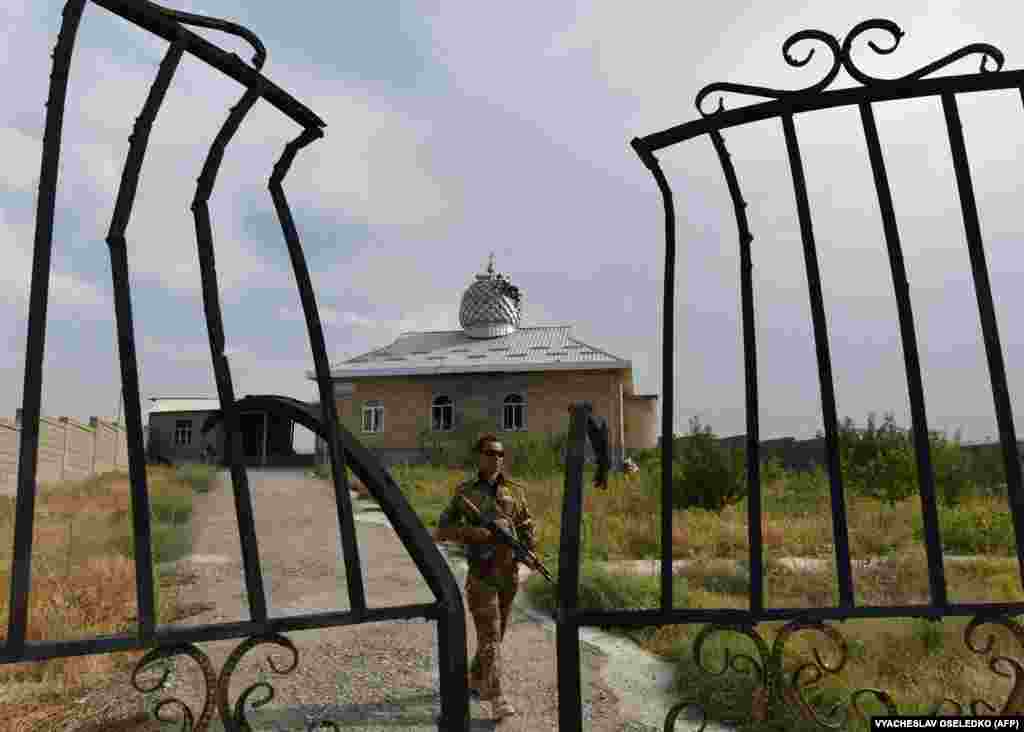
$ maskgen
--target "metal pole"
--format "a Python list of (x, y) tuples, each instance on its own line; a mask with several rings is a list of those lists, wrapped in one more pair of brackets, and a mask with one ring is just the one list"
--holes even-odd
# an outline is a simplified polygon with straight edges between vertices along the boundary
[(267, 456), (268, 430), (268, 414), (265, 410), (263, 413), (263, 439), (261, 463), (264, 467), (266, 466)]

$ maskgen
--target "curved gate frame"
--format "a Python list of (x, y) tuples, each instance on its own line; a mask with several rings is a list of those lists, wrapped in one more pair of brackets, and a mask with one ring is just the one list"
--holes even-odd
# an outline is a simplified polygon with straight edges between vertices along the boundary
[[(147, 0), (92, 0), (97, 5), (170, 43), (133, 130), (108, 235), (127, 431), (138, 610), (138, 633), (73, 640), (35, 642), (26, 640), (35, 500), (42, 370), (55, 202), (64, 108), (74, 43), (87, 0), (68, 0), (64, 6), (49, 85), (34, 243), (23, 398), (8, 629), (0, 651), (0, 664), (150, 648), (136, 667), (132, 683), (141, 691), (154, 691), (163, 685), (142, 689), (135, 678), (142, 669), (169, 656), (188, 655), (200, 665), (206, 684), (206, 698), (195, 729), (206, 730), (216, 708), (227, 730), (246, 729), (244, 701), (256, 687), (245, 689), (233, 713), (226, 698), (231, 673), (243, 654), (262, 642), (291, 650), (292, 665), (274, 670), (284, 674), (297, 666), (298, 652), (283, 632), (409, 618), (437, 620), (441, 697), (440, 729), (469, 730), (465, 617), (460, 590), (444, 558), (386, 470), (338, 421), (321, 322), (300, 241), (283, 188), (283, 180), (298, 151), (323, 136), (324, 120), (261, 73), (267, 53), (257, 35), (235, 23), (169, 10)], [(185, 52), (220, 71), (246, 88), (210, 146), (191, 207), (195, 219), (204, 308), (218, 393), (226, 425), (225, 448), (233, 485), (250, 620), (181, 628), (156, 626), (150, 518), (125, 236), (150, 131), (176, 69)], [(299, 125), (302, 132), (288, 144), (269, 178), (269, 190), (281, 224), (298, 287), (314, 359), (325, 437), (328, 442), (351, 610), (273, 618), (268, 615), (247, 475), (237, 447), (238, 413), (225, 346), (208, 203), (226, 147), (253, 105), (262, 99)], [(345, 467), (349, 465), (378, 501), (437, 600), (433, 603), (379, 608), (367, 607)], [(227, 32), (245, 39), (255, 50), (251, 66), (184, 27), (194, 25)], [(195, 642), (244, 638), (218, 676)], [(166, 699), (157, 706), (157, 714), (167, 705), (178, 705), (190, 723), (193, 713), (178, 700)]]
[[(867, 617), (973, 617), (965, 628), (964, 641), (975, 653), (990, 653), (992, 644), (975, 644), (978, 627), (995, 623), (1013, 632), (1024, 654), (1024, 630), (1011, 616), (1024, 613), (1024, 603), (951, 603), (947, 596), (924, 400), (909, 289), (891, 195), (872, 107), (874, 102), (939, 95), (946, 122), (980, 316), (1005, 468), (1018, 562), (1024, 581), (1024, 495), (1016, 436), (978, 216), (956, 97), (956, 93), (1016, 88), (1024, 99), (1024, 71), (1002, 71), (1003, 53), (989, 44), (973, 43), (895, 80), (877, 78), (860, 71), (849, 55), (854, 39), (868, 31), (883, 31), (893, 39), (890, 47), (868, 42), (876, 54), (894, 52), (904, 32), (892, 21), (872, 18), (855, 26), (842, 41), (820, 30), (803, 30), (787, 38), (781, 49), (788, 65), (800, 67), (809, 62), (814, 50), (801, 59), (790, 54), (793, 45), (813, 40), (827, 47), (833, 61), (826, 75), (814, 85), (794, 91), (731, 83), (712, 83), (697, 93), (696, 106), (703, 118), (632, 140), (631, 146), (654, 177), (664, 204), (666, 244), (663, 315), (663, 361), (660, 609), (582, 612), (578, 607), (578, 573), (582, 471), (568, 466), (562, 521), (562, 565), (564, 582), (560, 583), (558, 628), (560, 729), (564, 732), (582, 731), (578, 640), (580, 627), (707, 623), (694, 645), (694, 658), (702, 669), (701, 645), (712, 633), (733, 632), (751, 637), (762, 656), (747, 667), (757, 672), (762, 687), (754, 707), (756, 718), (765, 719), (783, 704), (795, 705), (805, 718), (835, 729), (833, 720), (821, 720), (801, 695), (799, 674), (789, 681), (782, 676), (782, 650), (788, 638), (799, 630), (814, 630), (834, 642), (845, 660), (845, 641), (828, 620)], [(798, 113), (854, 105), (860, 109), (881, 214), (897, 303), (909, 393), (927, 555), (930, 603), (906, 606), (857, 606), (854, 602), (835, 401), (821, 283), (803, 167), (793, 120)], [(745, 358), (749, 558), (751, 570), (750, 607), (746, 610), (676, 609), (673, 605), (672, 564), (673, 350), (676, 235), (673, 193), (655, 154), (671, 145), (708, 135), (718, 156), (734, 208), (739, 236), (743, 340)], [(764, 606), (757, 377), (750, 231), (738, 179), (721, 130), (772, 118), (781, 120), (790, 164), (807, 272), (823, 413), (840, 603), (833, 608), (768, 608)], [(1001, 708), (976, 699), (967, 705), (948, 699), (938, 701), (934, 715), (951, 702), (962, 715), (966, 706), (976, 715), (982, 707), (1000, 714), (1024, 714), (1024, 667), (1016, 660), (997, 657), (989, 665), (997, 674), (996, 661), (1003, 660), (1013, 671), (1014, 689)], [(720, 99), (718, 109), (706, 113), (702, 105), (708, 95), (729, 91), (773, 100), (728, 111)], [(930, 74), (974, 53), (982, 57), (979, 74), (927, 79)], [(890, 695), (876, 690), (857, 690), (847, 700), (848, 714), (866, 716), (859, 704), (862, 696), (874, 696), (893, 716), (898, 712)], [(756, 631), (758, 622), (788, 621), (771, 647)], [(582, 450), (587, 410), (577, 415), (571, 435), (573, 450)], [(824, 91), (843, 68), (863, 86)], [(702, 705), (689, 700), (671, 709), (664, 726), (668, 732), (686, 707)], [(837, 673), (838, 667), (824, 663), (816, 651), (812, 672)]]

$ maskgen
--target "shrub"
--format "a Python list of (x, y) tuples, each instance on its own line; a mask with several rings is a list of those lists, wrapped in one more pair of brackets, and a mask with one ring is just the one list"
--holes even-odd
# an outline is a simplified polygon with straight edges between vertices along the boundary
[(719, 512), (729, 505), (739, 502), (747, 493), (744, 456), (744, 450), (727, 450), (720, 445), (710, 426), (702, 426), (695, 416), (690, 422), (690, 433), (678, 440), (678, 450), (673, 450), (673, 507), (679, 509), (698, 507), (710, 511)]
[(333, 476), (331, 465), (328, 461), (327, 463), (316, 463), (313, 468), (312, 472), (314, 477), (323, 480), (331, 480)]
[(650, 469), (656, 469), (660, 463), (661, 455), (660, 449), (656, 448), (645, 448), (631, 451), (630, 456), (636, 464), (642, 471)]
[(475, 452), (475, 444), (480, 435), (494, 431), (494, 424), (492, 420), (469, 415), (457, 415), (455, 427), (452, 431), (437, 431), (433, 430), (429, 419), (421, 419), (418, 424), (417, 436), (420, 448), (425, 454), (429, 463), (434, 467), (472, 468), (477, 465), (477, 456)]
[(568, 439), (567, 433), (559, 433), (544, 435), (510, 435), (502, 438), (507, 455), (506, 459), (508, 471), (513, 474), (525, 478), (541, 478), (564, 472), (565, 460), (565, 449)]
[(786, 478), (786, 471), (780, 458), (776, 457), (771, 457), (764, 461), (761, 467), (761, 477), (763, 485), (783, 480)]
[(166, 491), (153, 491), (150, 496), (150, 508), (152, 516), (156, 521), (171, 524), (182, 524), (187, 523), (191, 516), (192, 510), (192, 501), (190, 496)]
[[(154, 564), (175, 561), (189, 553), (191, 542), (191, 537), (189, 527), (159, 522), (152, 522), (151, 527), (152, 555)], [(127, 558), (135, 560), (132, 526), (129, 519), (119, 523), (114, 537), (111, 541), (112, 548)]]
[(868, 413), (866, 430), (857, 430), (851, 418), (847, 417), (839, 428), (840, 458), (845, 488), (851, 493), (872, 497), (893, 504), (906, 498), (916, 492), (916, 470), (915, 457), (908, 432), (896, 426), (893, 413), (886, 413), (881, 426), (876, 425), (875, 413)]
[[(579, 608), (587, 610), (652, 608), (660, 606), (660, 577), (613, 573), (592, 562), (585, 561), (581, 563), (579, 589)], [(557, 608), (557, 588), (539, 576), (531, 576), (526, 585), (527, 590), (534, 602), (541, 608), (553, 614)], [(677, 607), (686, 605), (688, 594), (688, 583), (685, 577), (674, 577), (673, 600)], [(548, 564), (549, 569), (558, 582), (558, 565)]]
[(216, 476), (217, 471), (215, 467), (208, 465), (196, 463), (184, 463), (176, 467), (176, 477), (181, 480), (190, 484), (193, 490), (197, 493), (206, 493), (211, 489), (213, 481)]
[(809, 471), (797, 471), (787, 475), (786, 484), (787, 490), (805, 499), (816, 498), (829, 493), (830, 485), (829, 479), (822, 465), (815, 465), (814, 469)]
[(975, 493), (965, 455), (960, 445), (959, 431), (953, 441), (948, 440), (944, 434), (934, 432), (930, 439), (930, 452), (935, 481), (936, 491), (938, 499), (947, 506), (954, 506)]
[[(965, 554), (991, 554), (1011, 556), (1015, 546), (1013, 525), (1010, 513), (1003, 511), (996, 512), (983, 506), (950, 508), (940, 505), (939, 512), (939, 531), (944, 548), (949, 551)], [(917, 541), (924, 543), (923, 522), (919, 514), (914, 516), (914, 536)]]
[(987, 495), (1005, 497), (1007, 489), (1006, 487), (1005, 468), (1000, 445), (986, 445), (970, 451), (963, 451), (968, 470), (972, 480), (979, 492)]

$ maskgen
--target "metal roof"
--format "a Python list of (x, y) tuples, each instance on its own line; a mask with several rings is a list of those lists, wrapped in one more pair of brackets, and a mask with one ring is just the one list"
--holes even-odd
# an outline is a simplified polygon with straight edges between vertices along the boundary
[(152, 398), (153, 406), (148, 410), (148, 414), (180, 412), (197, 412), (216, 411), (220, 409), (220, 403), (218, 399), (202, 398)]
[[(482, 372), (630, 368), (631, 362), (571, 337), (571, 325), (521, 328), (509, 335), (490, 338), (472, 338), (462, 330), (402, 333), (391, 345), (331, 365), (331, 378)], [(311, 369), (306, 375), (311, 379), (316, 379)]]

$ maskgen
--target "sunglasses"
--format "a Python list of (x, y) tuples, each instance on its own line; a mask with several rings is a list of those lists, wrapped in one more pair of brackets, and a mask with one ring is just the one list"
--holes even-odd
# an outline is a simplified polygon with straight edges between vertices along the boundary
[(495, 457), (504, 458), (504, 451), (498, 451), (490, 449), (483, 451), (483, 454), (489, 457)]

